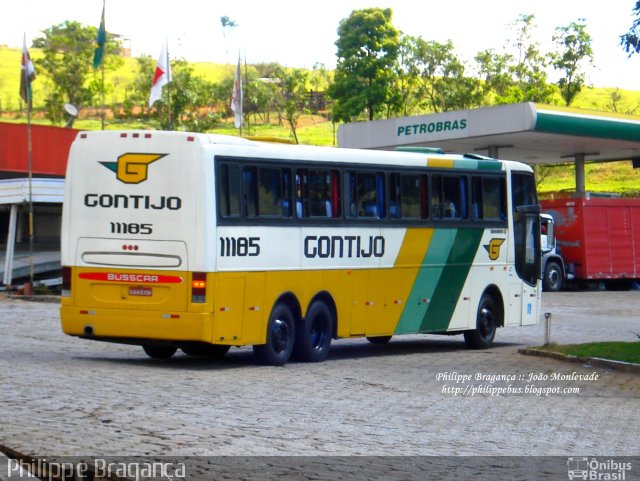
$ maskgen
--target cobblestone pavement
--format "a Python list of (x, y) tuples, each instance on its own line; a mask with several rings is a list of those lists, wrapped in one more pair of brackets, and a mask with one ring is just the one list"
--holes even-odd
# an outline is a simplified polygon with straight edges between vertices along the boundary
[[(543, 344), (544, 320), (536, 326), (500, 329), (494, 348), (486, 351), (467, 351), (461, 337), (413, 336), (399, 337), (386, 346), (371, 345), (365, 340), (336, 340), (328, 360), (318, 364), (291, 363), (283, 367), (256, 366), (251, 348), (232, 349), (223, 361), (209, 361), (178, 355), (167, 363), (148, 359), (141, 348), (80, 340), (63, 335), (59, 326), (58, 305), (0, 298), (0, 381), (1, 385), (0, 444), (26, 454), (54, 456), (156, 455), (405, 455), (482, 455), (499, 456), (546, 455), (636, 455), (640, 452), (639, 375), (518, 354), (517, 348)], [(552, 312), (552, 341), (562, 343), (596, 340), (636, 340), (634, 332), (640, 332), (640, 291), (544, 293), (543, 311)], [(543, 393), (541, 388), (562, 392)]]

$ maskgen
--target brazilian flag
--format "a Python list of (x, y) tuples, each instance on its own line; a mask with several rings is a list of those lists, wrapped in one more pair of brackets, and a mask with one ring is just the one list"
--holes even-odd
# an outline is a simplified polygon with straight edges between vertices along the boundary
[(103, 6), (101, 20), (96, 39), (96, 47), (94, 53), (93, 66), (95, 70), (100, 67), (102, 63), (104, 55), (105, 49), (106, 40), (105, 17), (105, 5), (103, 1)]

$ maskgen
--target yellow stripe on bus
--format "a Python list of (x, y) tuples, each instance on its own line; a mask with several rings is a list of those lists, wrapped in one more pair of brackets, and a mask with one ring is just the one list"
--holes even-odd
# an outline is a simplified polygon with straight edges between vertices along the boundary
[(442, 168), (453, 168), (454, 166), (454, 160), (452, 159), (444, 159), (428, 158), (427, 162), (427, 166), (429, 167)]

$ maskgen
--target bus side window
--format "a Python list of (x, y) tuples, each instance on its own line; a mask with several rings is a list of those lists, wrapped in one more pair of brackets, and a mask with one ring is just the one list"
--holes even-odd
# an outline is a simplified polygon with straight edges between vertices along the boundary
[(472, 215), (474, 220), (483, 220), (502, 221), (506, 219), (506, 187), (504, 178), (494, 176), (490, 177), (486, 176), (484, 177), (474, 176), (472, 180)]
[(256, 217), (259, 211), (257, 197), (257, 168), (246, 166), (243, 171), (244, 195), (244, 212), (247, 217)]
[(468, 217), (467, 206), (467, 177), (462, 175), (450, 175), (434, 174), (432, 177), (432, 213), (435, 218), (446, 219), (465, 219)]
[(426, 208), (427, 190), (427, 176), (415, 174), (400, 174), (394, 173), (390, 175), (390, 193), (389, 216), (393, 219), (405, 219), (409, 220), (424, 219), (428, 217), (428, 209)]
[(240, 217), (240, 208), (241, 194), (242, 190), (241, 185), (240, 167), (235, 164), (220, 164), (218, 174), (218, 203), (220, 215), (225, 218)]
[(339, 172), (328, 170), (298, 169), (296, 173), (296, 210), (298, 218), (336, 218), (340, 216)]
[(291, 217), (291, 174), (289, 169), (284, 169), (277, 167), (260, 167), (248, 166), (244, 168), (243, 177), (244, 177), (245, 211), (247, 217)]
[(380, 173), (358, 172), (351, 172), (348, 174), (349, 196), (349, 213), (351, 217), (370, 219), (378, 219), (385, 217), (385, 181), (384, 174)]

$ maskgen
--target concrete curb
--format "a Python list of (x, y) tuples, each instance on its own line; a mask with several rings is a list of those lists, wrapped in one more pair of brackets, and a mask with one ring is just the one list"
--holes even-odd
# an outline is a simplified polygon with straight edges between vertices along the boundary
[(522, 354), (541, 357), (545, 357), (568, 362), (587, 364), (594, 366), (607, 368), (615, 370), (640, 374), (640, 364), (636, 364), (598, 358), (590, 358), (580, 357), (549, 351), (545, 351), (539, 348), (522, 348), (517, 351)]

